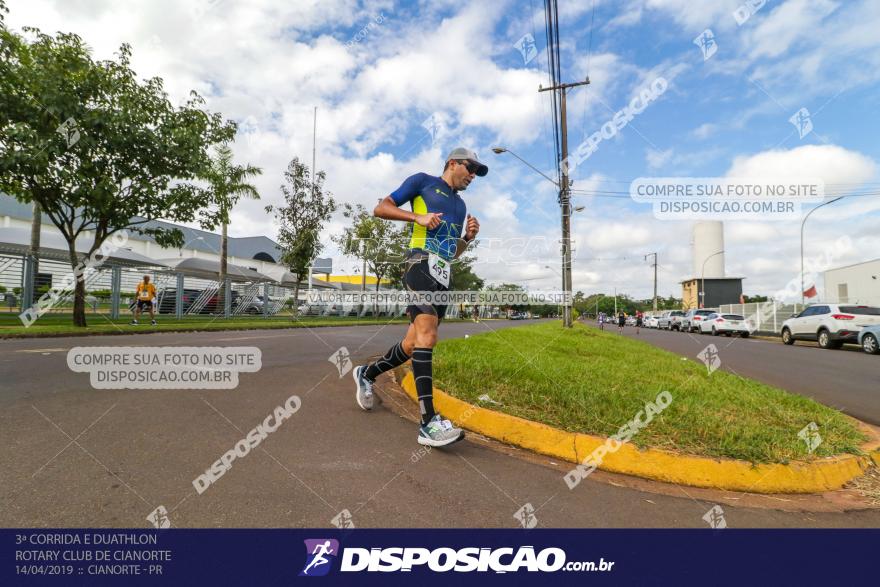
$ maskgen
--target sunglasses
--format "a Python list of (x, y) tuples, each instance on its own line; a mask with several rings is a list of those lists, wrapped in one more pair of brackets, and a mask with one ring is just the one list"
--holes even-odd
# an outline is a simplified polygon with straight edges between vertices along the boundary
[(458, 160), (459, 164), (466, 165), (467, 171), (471, 174), (476, 174), (480, 167), (480, 165), (476, 163), (469, 160)]

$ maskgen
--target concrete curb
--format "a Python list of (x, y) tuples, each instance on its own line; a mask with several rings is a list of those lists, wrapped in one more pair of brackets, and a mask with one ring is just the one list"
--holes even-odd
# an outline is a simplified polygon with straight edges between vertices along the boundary
[[(817, 493), (839, 489), (853, 479), (862, 475), (873, 464), (880, 466), (880, 441), (874, 433), (874, 440), (862, 446), (866, 456), (847, 455), (823, 458), (810, 462), (793, 462), (789, 464), (753, 464), (746, 461), (683, 455), (660, 449), (641, 450), (629, 443), (622, 444), (617, 452), (607, 452), (599, 469), (661, 481), (697, 487), (758, 493)], [(602, 437), (564, 431), (542, 424), (472, 405), (451, 396), (434, 387), (434, 403), (436, 410), (460, 426), (499, 441), (574, 463), (580, 463), (598, 447), (605, 444), (607, 439)], [(394, 370), (397, 380), (407, 395), (416, 402), (414, 379), (408, 367)]]

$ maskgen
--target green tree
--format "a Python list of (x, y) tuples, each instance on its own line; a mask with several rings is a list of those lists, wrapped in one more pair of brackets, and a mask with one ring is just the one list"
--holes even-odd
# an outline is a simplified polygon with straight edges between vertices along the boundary
[(278, 241), (282, 251), (281, 262), (287, 266), (297, 277), (294, 293), (294, 316), (298, 310), (299, 283), (313, 261), (324, 247), (319, 238), (320, 231), (336, 209), (336, 204), (330, 193), (324, 191), (325, 172), (318, 172), (315, 176), (314, 184), (311, 183), (310, 169), (295, 157), (289, 164), (284, 174), (285, 183), (280, 186), (285, 202), (284, 206), (266, 206), (267, 213), (274, 213), (279, 226)]
[(351, 221), (351, 225), (332, 239), (341, 247), (343, 254), (355, 257), (366, 262), (367, 268), (377, 277), (376, 290), (378, 291), (381, 280), (387, 276), (392, 267), (401, 265), (406, 251), (406, 246), (401, 234), (406, 225), (402, 229), (394, 222), (375, 217), (359, 204), (353, 205), (346, 202), (342, 215)]
[[(392, 288), (403, 290), (405, 287), (404, 279), (406, 268), (405, 256), (409, 246), (410, 235), (411, 227), (411, 223), (402, 223), (397, 227), (392, 226), (391, 234), (388, 245), (395, 253), (386, 264), (386, 271), (385, 276)], [(453, 271), (453, 281), (456, 275)]]
[[(224, 285), (227, 274), (228, 242), (228, 225), (230, 221), (230, 213), (232, 209), (242, 197), (255, 200), (260, 198), (257, 188), (248, 181), (262, 174), (262, 169), (251, 165), (235, 165), (232, 161), (233, 156), (232, 149), (226, 144), (216, 147), (216, 155), (211, 162), (208, 178), (219, 216), (219, 221), (221, 225), (221, 243), (219, 281), (220, 285), (220, 291), (218, 297), (218, 307), (223, 308), (225, 304), (225, 289)], [(205, 223), (209, 226), (213, 223), (209, 218)]]
[(455, 291), (479, 291), (483, 289), (485, 285), (485, 281), (475, 273), (473, 266), (477, 259), (476, 254), (469, 252), (464, 254), (453, 262), (453, 267), (450, 288)]
[[(525, 288), (521, 285), (509, 283), (502, 283), (497, 285), (493, 284), (484, 287), (484, 291), (509, 291), (526, 292)], [(506, 304), (499, 307), (505, 311), (513, 310), (516, 311), (523, 311), (528, 310), (532, 307), (527, 304)]]
[(232, 139), (236, 125), (204, 110), (204, 100), (194, 92), (180, 108), (169, 103), (161, 77), (140, 81), (130, 66), (131, 48), (123, 43), (116, 60), (94, 61), (84, 41), (76, 35), (61, 33), (54, 37), (32, 28), (25, 29), (28, 40), (0, 26), (0, 189), (26, 203), (37, 202), (68, 243), (69, 260), (75, 276), (73, 324), (86, 327), (84, 275), (76, 270), (81, 261), (74, 242), (87, 230), (94, 235), (85, 255), (92, 256), (111, 235), (124, 230), (150, 235), (162, 246), (182, 246), (182, 232), (148, 225), (154, 219), (163, 218), (176, 222), (191, 222), (207, 217), (212, 198), (210, 191), (195, 181), (205, 177), (210, 165), (209, 148)]

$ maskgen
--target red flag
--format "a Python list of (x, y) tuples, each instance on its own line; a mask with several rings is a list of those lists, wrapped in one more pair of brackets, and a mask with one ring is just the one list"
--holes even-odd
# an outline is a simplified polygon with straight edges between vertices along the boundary
[(807, 298), (812, 298), (817, 296), (817, 290), (815, 286), (816, 285), (814, 285), (810, 287), (810, 288), (803, 292), (804, 296)]

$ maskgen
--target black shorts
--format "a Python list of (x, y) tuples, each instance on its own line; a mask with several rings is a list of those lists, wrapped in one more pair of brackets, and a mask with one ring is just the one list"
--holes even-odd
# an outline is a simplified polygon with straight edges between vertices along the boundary
[(641, 318), (637, 318), (635, 326), (640, 327), (643, 325), (643, 322)]
[(620, 327), (624, 327), (625, 325), (625, 318), (620, 318), (618, 322), (618, 326)]
[(152, 300), (137, 300), (137, 308), (142, 310), (145, 309), (152, 309), (153, 303), (152, 305)]
[[(429, 292), (436, 292), (449, 291), (448, 287), (442, 285), (431, 276), (428, 264), (428, 257), (426, 253), (410, 253), (406, 261), (406, 270), (404, 278), (405, 287), (408, 291)], [(447, 305), (427, 304), (413, 304), (408, 306), (406, 310), (412, 323), (418, 314), (429, 314), (437, 316), (439, 321), (443, 319), (447, 310)]]

